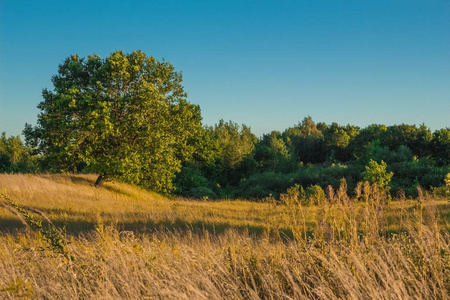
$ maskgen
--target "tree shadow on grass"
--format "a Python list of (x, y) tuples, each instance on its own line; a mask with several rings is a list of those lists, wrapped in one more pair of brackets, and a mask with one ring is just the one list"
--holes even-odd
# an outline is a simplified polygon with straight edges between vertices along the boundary
[(47, 174), (40, 175), (41, 178), (58, 183), (63, 183), (68, 181), (75, 184), (79, 185), (83, 185), (94, 186), (94, 181), (86, 177), (69, 174), (55, 174), (47, 175), (49, 174)]
[[(45, 178), (52, 181), (57, 182), (61, 182), (68, 181), (77, 185), (90, 186), (88, 187), (96, 188), (95, 185), (95, 179), (87, 178), (89, 177), (80, 176), (69, 174), (59, 174), (56, 176), (54, 175), (50, 177), (43, 177)], [(115, 193), (130, 197), (134, 197), (133, 193), (132, 193), (125, 191), (118, 187), (116, 187), (109, 185), (103, 185), (102, 187), (97, 189), (102, 189)]]
[[(285, 228), (276, 233), (272, 230), (270, 233), (265, 226), (249, 225), (237, 225), (224, 222), (205, 222), (199, 221), (191, 222), (187, 222), (181, 219), (173, 220), (161, 220), (157, 221), (149, 220), (142, 220), (130, 222), (104, 222), (103, 227), (110, 226), (119, 231), (130, 231), (136, 234), (148, 234), (158, 232), (170, 232), (183, 235), (192, 234), (203, 234), (207, 231), (210, 235), (219, 236), (225, 234), (228, 230), (233, 230), (239, 233), (244, 233), (252, 236), (259, 237), (267, 234), (280, 236), (286, 239), (293, 239), (293, 234), (291, 230)], [(67, 222), (61, 220), (52, 222), (55, 226), (65, 230), (66, 234), (73, 236), (77, 236), (81, 234), (85, 234), (96, 230), (99, 226), (98, 222), (79, 220)], [(27, 228), (18, 219), (0, 218), (0, 234), (12, 234), (23, 231)]]

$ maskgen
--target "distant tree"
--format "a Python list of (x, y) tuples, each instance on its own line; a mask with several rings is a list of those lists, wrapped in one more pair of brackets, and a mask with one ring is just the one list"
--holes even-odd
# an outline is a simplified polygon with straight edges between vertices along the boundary
[(280, 132), (276, 131), (273, 131), (269, 134), (264, 134), (260, 140), (256, 143), (254, 153), (254, 158), (258, 164), (259, 169), (262, 171), (283, 171), (290, 168), (291, 155), (290, 150), (282, 138)]
[(38, 106), (40, 110), (37, 126), (26, 125), (24, 132), (28, 142), (35, 145), (41, 154), (47, 158), (53, 170), (62, 171), (72, 170), (81, 164), (86, 165), (86, 170), (99, 174), (96, 184), (100, 186), (104, 179), (117, 178), (161, 192), (170, 192), (173, 188), (172, 179), (180, 167), (180, 162), (194, 153), (196, 135), (201, 129), (201, 116), (199, 107), (186, 101), (187, 96), (181, 83), (182, 77), (169, 62), (160, 61), (140, 51), (129, 53), (117, 51), (102, 59), (97, 54), (82, 58), (77, 55), (70, 56), (59, 66), (58, 73), (52, 77), (54, 90), (43, 89), (43, 100)]
[(324, 142), (328, 152), (332, 155), (337, 159), (341, 161), (347, 161), (353, 159), (352, 153), (348, 149), (351, 140), (355, 138), (359, 133), (359, 128), (355, 126), (348, 125), (344, 126), (338, 125), (337, 123), (333, 123), (329, 126), (323, 130), (324, 138)]
[(207, 178), (214, 182), (218, 183), (222, 186), (227, 185), (237, 185), (241, 178), (248, 176), (252, 173), (253, 169), (257, 167), (253, 159), (252, 154), (257, 138), (251, 131), (250, 127), (244, 125), (241, 126), (236, 123), (231, 121), (226, 122), (220, 119), (219, 123), (207, 128), (210, 141), (212, 141), (216, 147), (215, 158), (216, 158), (214, 163), (204, 168), (204, 172)]
[(25, 145), (23, 143), (19, 136), (12, 136), (7, 139), (5, 131), (0, 135), (0, 172), (28, 172), (36, 170), (38, 166), (38, 158), (33, 152), (32, 148)]
[(351, 140), (348, 146), (349, 150), (357, 160), (367, 153), (367, 148), (371, 146), (369, 144), (373, 143), (375, 140), (379, 140), (381, 135), (388, 129), (385, 125), (376, 124), (372, 124), (360, 130), (358, 134)]
[(218, 146), (218, 155), (222, 161), (223, 165), (229, 167), (234, 167), (243, 160), (245, 156), (249, 155), (254, 149), (257, 138), (251, 131), (250, 127), (244, 125), (240, 126), (232, 121), (226, 122), (224, 120), (220, 120), (214, 127), (209, 127), (209, 133), (212, 140), (217, 142)]
[(303, 119), (297, 126), (286, 129), (282, 134), (283, 139), (290, 145), (297, 160), (306, 163), (319, 163), (324, 161), (326, 157), (326, 151), (324, 143), (324, 138), (321, 130), (316, 125), (310, 116)]
[(418, 129), (416, 137), (411, 143), (411, 150), (413, 150), (414, 154), (420, 157), (428, 156), (432, 153), (430, 148), (433, 135), (430, 129), (423, 124), (421, 124)]

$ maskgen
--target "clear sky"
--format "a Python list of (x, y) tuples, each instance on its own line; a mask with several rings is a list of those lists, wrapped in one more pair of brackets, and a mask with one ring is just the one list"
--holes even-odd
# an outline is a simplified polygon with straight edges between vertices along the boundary
[(0, 0), (0, 132), (5, 130), (8, 136), (20, 134), (26, 122), (35, 124), (42, 88), (52, 88), (51, 76), (55, 74), (60, 63), (71, 54), (83, 56), (96, 53), (103, 57), (116, 50), (132, 51), (138, 49), (159, 59), (163, 57), (183, 72), (185, 90), (189, 93), (188, 100), (201, 106), (204, 124), (213, 125), (221, 118), (250, 126), (256, 135), (293, 126), (309, 114), (317, 122), (351, 124), (363, 127), (373, 123), (392, 124), (425, 124), (433, 130), (450, 126), (450, 0), (372, 0), (248, 1), (244, 0), (166, 1), (47, 1)]

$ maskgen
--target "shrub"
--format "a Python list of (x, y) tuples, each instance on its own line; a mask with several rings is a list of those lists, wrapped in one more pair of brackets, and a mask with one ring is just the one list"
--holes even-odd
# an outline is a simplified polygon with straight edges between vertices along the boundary
[(393, 172), (386, 172), (387, 165), (382, 159), (380, 164), (379, 164), (371, 159), (368, 166), (366, 166), (366, 170), (364, 173), (364, 180), (369, 181), (372, 185), (378, 187), (376, 192), (373, 188), (372, 194), (373, 196), (377, 195), (382, 197), (386, 203), (390, 202), (392, 198), (389, 191), (391, 190), (390, 183), (391, 179), (394, 174)]
[(191, 197), (197, 199), (216, 199), (218, 198), (217, 194), (213, 192), (210, 188), (206, 187), (197, 187), (189, 190), (189, 191), (187, 194)]
[(382, 190), (389, 186), (393, 174), (392, 172), (388, 173), (387, 172), (386, 170), (387, 164), (382, 160), (380, 164), (379, 165), (376, 161), (370, 160), (369, 165), (370, 166), (366, 166), (366, 170), (364, 173), (364, 180), (369, 181), (371, 184), (376, 183), (379, 189)]
[(199, 170), (192, 167), (186, 167), (182, 168), (180, 173), (178, 173), (175, 180), (174, 180), (176, 188), (176, 192), (184, 196), (188, 196), (192, 197), (192, 193), (191, 190), (202, 187), (208, 187), (209, 183), (208, 181)]
[(286, 174), (271, 172), (265, 172), (263, 173), (253, 174), (247, 179), (241, 182), (239, 186), (239, 195), (245, 198), (256, 198), (261, 199), (267, 197), (271, 194), (276, 198), (278, 198), (280, 194), (287, 190), (287, 189), (292, 183), (292, 179), (290, 174)]

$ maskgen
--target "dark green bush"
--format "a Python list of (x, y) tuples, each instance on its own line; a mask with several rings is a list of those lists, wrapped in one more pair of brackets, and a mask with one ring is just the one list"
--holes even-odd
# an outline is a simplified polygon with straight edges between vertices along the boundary
[(208, 188), (209, 182), (203, 175), (200, 170), (189, 166), (187, 166), (182, 168), (180, 172), (177, 175), (174, 181), (176, 188), (176, 192), (181, 195), (186, 196), (192, 197), (192, 190), (198, 188)]
[(216, 199), (218, 198), (217, 194), (207, 187), (195, 187), (197, 188), (193, 188), (187, 191), (187, 196), (188, 196), (195, 199)]
[(286, 174), (271, 172), (265, 172), (263, 173), (253, 174), (247, 179), (241, 182), (239, 186), (239, 196), (247, 198), (261, 198), (268, 197), (271, 195), (278, 199), (280, 194), (286, 191), (288, 187), (292, 185), (292, 178), (290, 174)]

